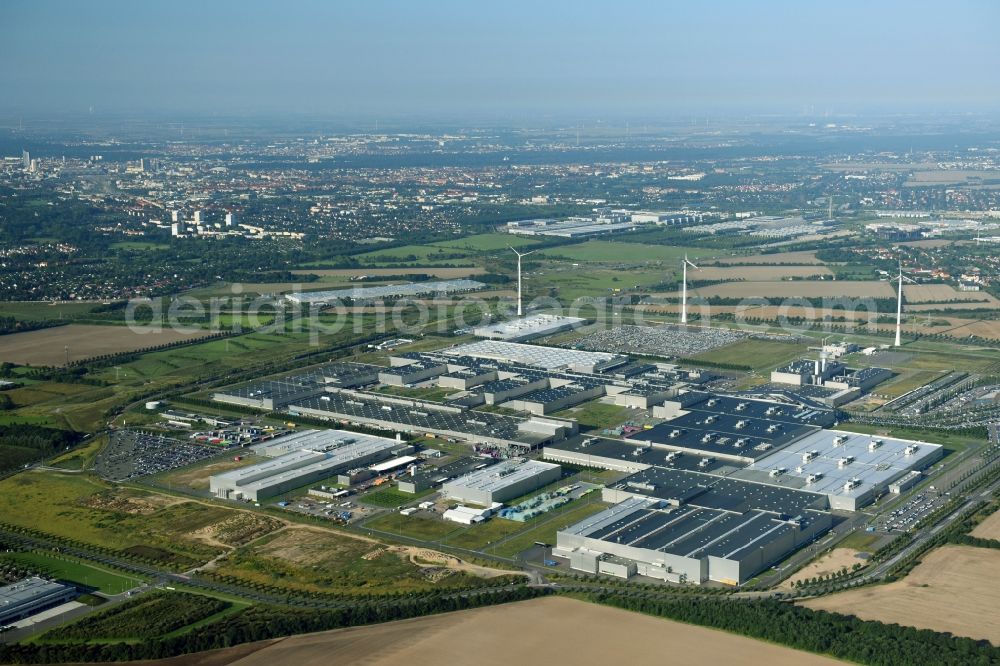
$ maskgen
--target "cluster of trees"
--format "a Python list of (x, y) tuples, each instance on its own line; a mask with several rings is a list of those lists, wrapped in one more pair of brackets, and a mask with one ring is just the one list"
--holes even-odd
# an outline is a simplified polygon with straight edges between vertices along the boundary
[(0, 425), (0, 471), (10, 470), (47, 457), (76, 445), (82, 440), (84, 434), (30, 424), (12, 424), (10, 425)]
[(835, 572), (800, 580), (796, 580), (791, 584), (796, 588), (804, 588), (831, 582), (837, 582), (847, 578), (853, 573), (860, 571), (863, 565), (855, 562), (849, 570), (846, 566)]
[(100, 642), (61, 644), (27, 643), (0, 646), (0, 664), (130, 661), (142, 659), (158, 659), (176, 655), (228, 647), (252, 641), (266, 640), (290, 635), (384, 622), (528, 599), (544, 595), (548, 591), (522, 586), (512, 587), (475, 593), (449, 594), (432, 593), (409, 599), (395, 599), (389, 602), (362, 603), (331, 610), (304, 609), (263, 605), (252, 606), (216, 622), (195, 628), (179, 636), (146, 640), (138, 643), (118, 642)]
[(57, 320), (38, 321), (30, 320), (19, 320), (12, 316), (0, 316), (0, 335), (9, 334), (34, 330), (60, 325), (65, 323)]
[(162, 635), (209, 617), (230, 607), (230, 603), (217, 598), (187, 593), (158, 591), (136, 597), (102, 612), (88, 615), (76, 622), (53, 629), (45, 634), (44, 640), (92, 640), (96, 638), (106, 638), (110, 639), (151, 638)]
[(989, 642), (957, 637), (948, 634), (863, 620), (854, 617), (813, 610), (776, 600), (742, 600), (672, 596), (655, 597), (601, 593), (590, 596), (593, 601), (611, 606), (723, 630), (849, 661), (877, 666), (907, 666), (914, 663), (967, 666), (993, 664), (1000, 662), (1000, 648), (992, 646)]

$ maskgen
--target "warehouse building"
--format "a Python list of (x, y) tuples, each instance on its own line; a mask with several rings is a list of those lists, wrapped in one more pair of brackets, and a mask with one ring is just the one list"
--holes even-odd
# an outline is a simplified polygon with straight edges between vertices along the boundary
[(733, 415), (763, 419), (784, 423), (826, 427), (832, 425), (836, 419), (835, 413), (824, 405), (810, 401), (806, 405), (799, 397), (785, 391), (784, 395), (773, 395), (767, 399), (763, 397), (743, 397), (719, 395), (704, 391), (688, 391), (666, 401), (660, 406), (654, 407), (653, 414), (656, 418), (671, 419), (689, 412), (712, 414)]
[(441, 352), (453, 356), (469, 356), (519, 364), (546, 370), (568, 370), (594, 374), (628, 363), (628, 356), (601, 352), (592, 352), (495, 340), (483, 340), (454, 347)]
[[(366, 466), (400, 455), (411, 453), (413, 448), (397, 440), (343, 431), (314, 431), (297, 434), (298, 439), (281, 444), (294, 449), (261, 463), (210, 476), (210, 491), (217, 497), (224, 499), (263, 500), (302, 486), (335, 476), (344, 471)], [(268, 443), (264, 451), (279, 452), (274, 443)]]
[(492, 369), (483, 369), (468, 367), (451, 371), (438, 377), (438, 386), (445, 388), (452, 388), (460, 390), (468, 390), (478, 386), (498, 379), (498, 374), (496, 370)]
[(78, 594), (75, 588), (38, 577), (31, 577), (12, 584), (0, 587), (0, 626), (14, 623), (73, 600)]
[(600, 385), (585, 387), (575, 384), (566, 384), (555, 388), (542, 388), (525, 394), (513, 400), (506, 402), (503, 406), (507, 408), (539, 415), (543, 415), (569, 408), (578, 404), (601, 397), (605, 394), (605, 387)]
[(724, 414), (688, 412), (669, 421), (631, 435), (630, 439), (652, 446), (690, 453), (717, 457), (744, 463), (749, 463), (816, 430), (813, 426)]
[(378, 380), (378, 374), (384, 368), (375, 365), (358, 363), (330, 363), (319, 369), (318, 374), (322, 377), (325, 384), (342, 388), (353, 388), (375, 384)]
[(926, 468), (943, 457), (943, 447), (939, 445), (902, 439), (829, 430), (823, 430), (801, 439), (779, 451), (756, 461), (750, 466), (732, 476), (786, 488), (805, 489), (826, 495), (832, 508), (853, 511), (859, 510), (888, 490), (893, 482), (906, 478), (909, 473)]
[(486, 405), (498, 405), (549, 386), (549, 378), (542, 376), (522, 376), (518, 375), (485, 383), (476, 389), (476, 393), (482, 396)]
[(539, 313), (530, 315), (513, 320), (481, 326), (474, 329), (472, 333), (478, 337), (496, 340), (519, 342), (572, 329), (584, 324), (586, 320), (582, 318), (559, 315)]
[(657, 467), (724, 474), (728, 474), (742, 468), (744, 464), (705, 455), (696, 455), (609, 438), (589, 436), (578, 436), (544, 446), (543, 458), (550, 461), (584, 467), (634, 473)]
[(575, 421), (550, 417), (535, 417), (526, 419), (409, 399), (362, 393), (348, 390), (335, 390), (325, 395), (308, 399), (289, 406), (289, 412), (330, 420), (461, 439), (521, 450), (530, 450), (575, 434), (578, 426)]
[(436, 488), (448, 481), (471, 473), (476, 470), (488, 467), (496, 463), (497, 459), (474, 456), (463, 456), (445, 465), (431, 469), (425, 468), (420, 469), (410, 476), (403, 476), (398, 479), (398, 491), (406, 493), (414, 494), (430, 488)]
[(697, 505), (697, 496), (688, 504), (673, 505), (660, 499), (636, 496), (628, 498), (606, 510), (558, 532), (553, 555), (569, 558), (571, 568), (592, 573), (602, 573), (627, 578), (633, 574), (679, 583), (703, 583), (710, 580), (732, 585), (742, 584), (764, 569), (826, 532), (832, 526), (832, 517), (827, 513), (808, 509), (795, 516), (759, 509), (736, 512)]
[(373, 287), (358, 287), (347, 289), (292, 293), (286, 296), (287, 300), (299, 304), (321, 305), (349, 301), (365, 301), (385, 299), (410, 298), (432, 295), (462, 293), (483, 289), (486, 285), (478, 281), (466, 279), (406, 283), (395, 285), (385, 285)]
[(521, 458), (513, 458), (479, 470), (445, 483), (442, 488), (444, 496), (450, 499), (486, 507), (515, 498), (544, 486), (561, 478), (561, 467), (555, 464)]
[(311, 375), (301, 377), (291, 377), (281, 380), (266, 380), (252, 383), (248, 385), (213, 393), (213, 401), (244, 406), (271, 411), (280, 409), (295, 401), (308, 397), (320, 395), (324, 389), (323, 384)]
[(393, 386), (403, 386), (415, 384), (444, 374), (448, 372), (447, 365), (424, 360), (411, 361), (404, 365), (395, 365), (391, 367), (382, 369), (378, 374), (378, 381), (383, 384)]

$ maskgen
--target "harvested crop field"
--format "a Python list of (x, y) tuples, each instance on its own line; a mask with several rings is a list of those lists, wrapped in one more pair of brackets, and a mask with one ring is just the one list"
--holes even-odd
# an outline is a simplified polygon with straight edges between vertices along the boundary
[(788, 589), (792, 589), (795, 582), (807, 580), (814, 577), (820, 577), (838, 572), (845, 568), (849, 570), (857, 563), (862, 562), (857, 557), (859, 551), (851, 548), (837, 548), (810, 563), (784, 582), (781, 587)]
[(940, 284), (928, 284), (926, 285), (908, 285), (904, 287), (904, 298), (911, 303), (947, 303), (951, 301), (964, 301), (985, 302), (983, 307), (995, 306), (1000, 305), (999, 301), (991, 295), (985, 292), (965, 292), (959, 291), (950, 285)]
[(795, 252), (789, 252), (718, 258), (715, 263), (726, 265), (791, 265), (822, 265), (822, 261), (816, 257), (815, 251), (799, 251)]
[(1000, 339), (1000, 321), (992, 320), (977, 321), (958, 327), (947, 329), (946, 331), (948, 335), (958, 338), (973, 336), (989, 339)]
[(895, 297), (895, 292), (889, 283), (880, 281), (821, 281), (800, 280), (783, 282), (765, 281), (752, 281), (717, 284), (692, 290), (692, 294), (701, 297), (744, 298), (809, 298), (814, 297), (891, 298)]
[[(770, 666), (810, 666), (841, 664), (836, 660), (718, 631), (565, 598), (553, 597), (400, 621), (292, 637), (263, 647), (253, 654), (228, 663), (240, 666), (268, 666), (287, 663), (308, 666), (336, 663), (387, 666), (404, 662), (410, 666), (475, 663), (481, 666), (554, 663), (587, 664), (615, 662), (637, 664), (651, 663), (766, 663)], [(628, 640), (608, 640), (608, 636), (628, 636)]]
[(65, 347), (69, 347), (68, 354), (71, 361), (85, 359), (100, 355), (131, 351), (181, 341), (198, 339), (209, 335), (210, 331), (200, 330), (193, 333), (185, 333), (167, 328), (160, 330), (136, 327), (72, 324), (56, 327), (0, 336), (0, 360), (26, 365), (63, 366), (66, 358)]
[(732, 281), (736, 280), (757, 281), (775, 281), (787, 278), (809, 278), (821, 276), (829, 276), (833, 274), (826, 266), (818, 265), (781, 265), (771, 266), (756, 265), (752, 266), (733, 266), (729, 267), (715, 266), (704, 266), (696, 270), (689, 272), (689, 279), (716, 281)]
[(1000, 540), (1000, 510), (990, 515), (971, 532), (972, 536), (985, 539), (989, 539)]
[(958, 546), (944, 546), (933, 551), (903, 580), (888, 584), (847, 591), (803, 602), (806, 607), (855, 616), (859, 618), (934, 630), (988, 641), (1000, 646), (1000, 597), (988, 582), (1000, 579), (1000, 550)]

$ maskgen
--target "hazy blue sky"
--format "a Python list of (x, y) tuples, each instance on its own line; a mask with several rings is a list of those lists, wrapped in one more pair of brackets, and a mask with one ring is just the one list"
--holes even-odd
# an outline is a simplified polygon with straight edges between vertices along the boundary
[(951, 110), (1000, 107), (1000, 1), (808, 1), (682, 2), (654, 1), (580, 2), (443, 0), (326, 2), (31, 0), (1, 0), (0, 15), (0, 106), (10, 109), (131, 111), (152, 109), (212, 113), (293, 111), (338, 114), (612, 112), (621, 114), (753, 107), (794, 113), (808, 105), (840, 112), (876, 107), (904, 110), (923, 107)]

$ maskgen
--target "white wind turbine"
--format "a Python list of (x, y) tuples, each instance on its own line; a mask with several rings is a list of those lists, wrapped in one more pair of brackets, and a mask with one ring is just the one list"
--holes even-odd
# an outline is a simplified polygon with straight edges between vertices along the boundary
[(686, 253), (685, 253), (682, 265), (682, 271), (683, 275), (682, 280), (682, 300), (681, 317), (680, 322), (683, 324), (687, 324), (687, 269), (690, 265), (693, 269), (698, 270), (698, 267), (689, 260)]
[(903, 275), (901, 260), (900, 258), (898, 276), (893, 281), (898, 282), (897, 309), (897, 313), (895, 333), (895, 341), (894, 346), (897, 347), (901, 346), (901, 320), (902, 308), (903, 286), (904, 282), (915, 283), (915, 281)]
[(523, 316), (522, 301), (522, 257), (532, 254), (535, 250), (522, 253), (512, 247), (509, 248), (517, 255), (517, 316)]

